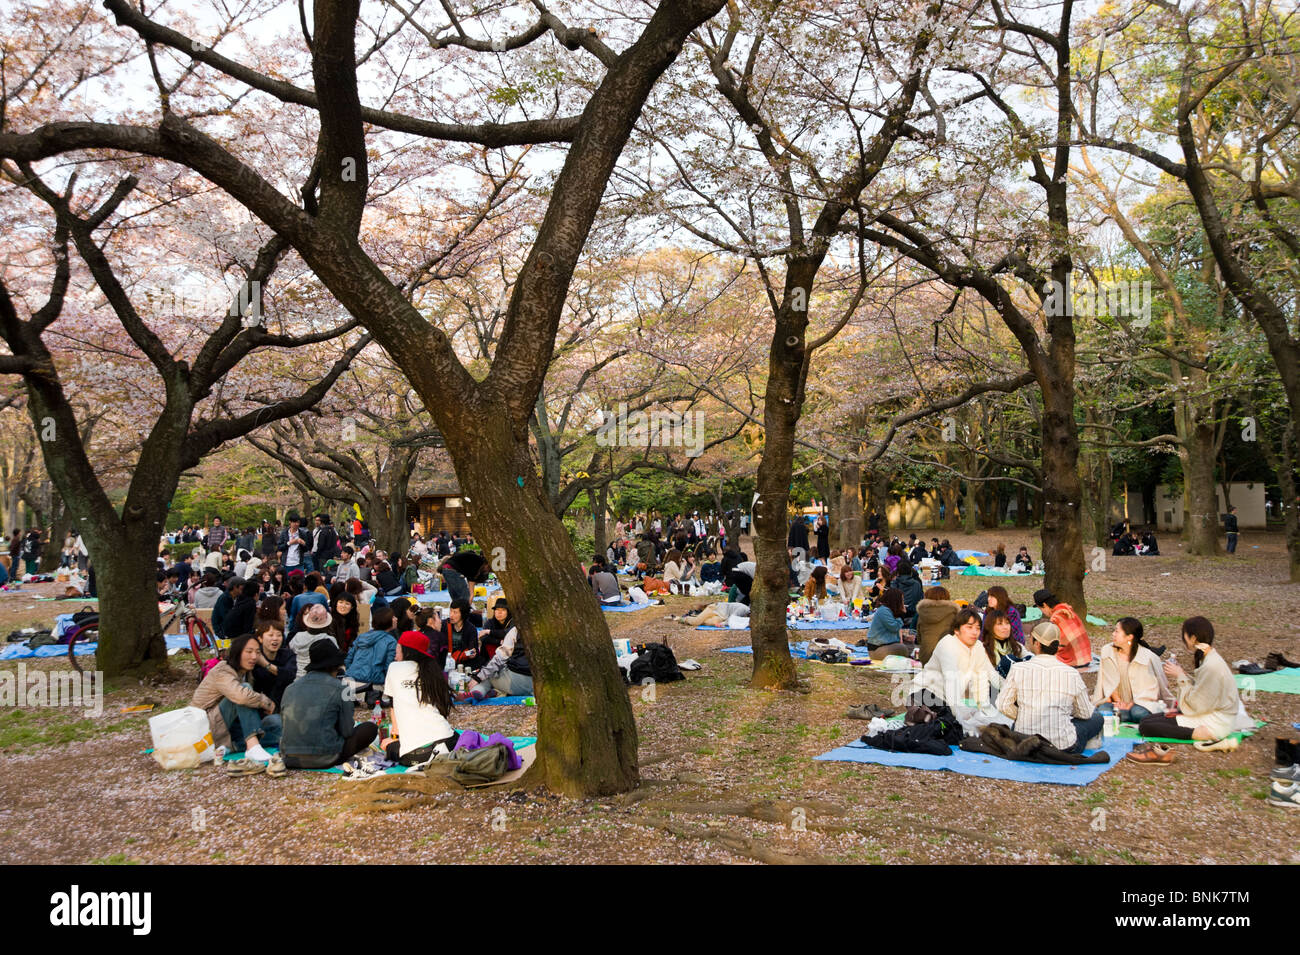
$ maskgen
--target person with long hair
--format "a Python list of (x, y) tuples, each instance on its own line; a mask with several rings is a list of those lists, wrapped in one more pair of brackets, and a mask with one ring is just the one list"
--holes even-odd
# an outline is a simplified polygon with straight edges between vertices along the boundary
[(988, 588), (987, 595), (987, 608), (1003, 611), (1008, 617), (1011, 627), (1011, 632), (1013, 639), (1023, 646), (1025, 641), (1022, 619), (1016, 606), (1011, 600), (1006, 588), (1000, 585), (995, 585)]
[(215, 745), (235, 752), (244, 751), (248, 760), (264, 763), (269, 762), (273, 756), (265, 750), (277, 746), (281, 732), (281, 718), (276, 712), (276, 705), (270, 697), (252, 688), (253, 672), (262, 657), (260, 645), (253, 634), (244, 634), (234, 638), (225, 658), (210, 669), (194, 693), (189, 705), (206, 711)]
[(393, 702), (389, 711), (391, 735), (381, 743), (388, 759), (408, 766), (426, 762), (435, 756), (447, 753), (454, 749), (459, 736), (449, 722), (452, 700), (447, 681), (436, 658), (430, 651), (428, 638), (416, 631), (407, 631), (398, 639), (395, 659), (388, 667), (383, 686), (383, 695)]
[(1162, 715), (1148, 716), (1139, 723), (1139, 732), (1145, 737), (1193, 740), (1205, 742), (1223, 740), (1238, 730), (1238, 720), (1242, 707), (1234, 677), (1227, 663), (1213, 646), (1215, 635), (1211, 622), (1203, 616), (1194, 616), (1183, 621), (1181, 633), (1184, 644), (1193, 654), (1193, 670), (1187, 673), (1172, 655), (1163, 665), (1163, 674), (1177, 686), (1178, 715), (1172, 718)]
[(803, 595), (805, 599), (811, 600), (815, 598), (820, 601), (825, 601), (828, 597), (826, 581), (828, 570), (826, 566), (815, 566), (803, 587)]
[(354, 600), (344, 587), (340, 587), (338, 593), (332, 598), (331, 611), (333, 634), (341, 651), (346, 653), (359, 634), (359, 614)]
[(1112, 634), (1112, 642), (1102, 648), (1099, 675), (1092, 696), (1093, 703), (1105, 707), (1110, 706), (1124, 723), (1139, 723), (1148, 716), (1163, 713), (1173, 706), (1174, 700), (1158, 657), (1143, 639), (1144, 629), (1140, 621), (1132, 617), (1125, 617), (1118, 620)]
[(851, 563), (846, 562), (841, 564), (837, 578), (827, 585), (845, 604), (851, 604), (855, 598), (861, 598), (863, 594), (861, 581), (853, 569)]
[(910, 656), (911, 647), (903, 644), (901, 634), (904, 610), (902, 593), (894, 588), (887, 588), (882, 594), (878, 606), (871, 616), (866, 642), (871, 649), (870, 656), (878, 660), (890, 655)]
[(982, 642), (990, 661), (1002, 677), (1006, 678), (1012, 664), (1024, 660), (1023, 648), (1013, 637), (1008, 613), (1000, 609), (991, 609), (984, 616), (982, 631)]
[(1000, 542), (996, 546), (994, 557), (994, 562), (993, 566), (997, 568), (1005, 568), (1007, 561), (1007, 557), (1004, 543)]
[(937, 703), (953, 707), (971, 699), (979, 706), (995, 699), (1002, 684), (1002, 678), (990, 661), (980, 640), (981, 619), (973, 609), (963, 607), (953, 618), (953, 632), (941, 639), (931, 657), (908, 687), (908, 705), (933, 706)]

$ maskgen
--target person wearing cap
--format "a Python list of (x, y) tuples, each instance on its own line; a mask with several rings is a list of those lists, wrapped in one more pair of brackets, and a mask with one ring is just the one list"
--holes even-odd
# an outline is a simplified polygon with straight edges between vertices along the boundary
[(306, 609), (301, 618), (301, 627), (290, 640), (289, 647), (295, 653), (297, 661), (297, 669), (295, 681), (305, 676), (307, 666), (310, 661), (309, 650), (312, 643), (321, 638), (327, 638), (339, 646), (332, 634), (333, 619), (327, 607), (319, 604), (313, 604)]
[(454, 749), (459, 736), (449, 722), (452, 700), (446, 679), (425, 635), (417, 631), (407, 631), (397, 640), (395, 660), (388, 666), (383, 683), (383, 694), (392, 701), (390, 716), (391, 736), (382, 743), (387, 759), (406, 765), (416, 765)]
[(490, 660), (476, 673), (473, 681), (469, 684), (467, 692), (477, 698), (482, 698), (487, 695), (487, 686), (505, 696), (531, 695), (534, 691), (530, 662), (527, 653), (524, 639), (519, 633), (506, 599), (502, 597), (496, 600), (487, 634), (487, 642), (497, 641), (497, 647)]
[(282, 730), (280, 752), (286, 767), (293, 769), (315, 769), (326, 768), (346, 762), (370, 745), (378, 735), (378, 726), (369, 721), (354, 725), (352, 701), (347, 697), (337, 676), (345, 659), (333, 640), (321, 637), (309, 645), (309, 660), (302, 678), (284, 689), (282, 704)]
[(395, 620), (395, 615), (391, 607), (383, 607), (372, 611), (371, 623), (372, 629), (358, 636), (347, 651), (345, 666), (345, 680), (360, 692), (382, 685), (385, 681), (388, 668), (394, 662), (398, 639), (392, 630)]
[(1101, 732), (1104, 717), (1095, 710), (1079, 671), (1058, 658), (1063, 636), (1057, 625), (1044, 620), (1034, 628), (1027, 641), (1027, 649), (1034, 655), (1029, 659), (1012, 666), (997, 701), (998, 709), (1015, 720), (1014, 728), (1017, 733), (1043, 736), (1059, 749), (1071, 753), (1082, 753), (1089, 742)]
[(1057, 654), (1059, 661), (1073, 667), (1082, 668), (1090, 666), (1092, 661), (1092, 651), (1089, 637), (1084, 622), (1069, 604), (1059, 602), (1050, 590), (1040, 588), (1033, 596), (1034, 603), (1041, 611), (1044, 618), (1058, 627), (1061, 648)]

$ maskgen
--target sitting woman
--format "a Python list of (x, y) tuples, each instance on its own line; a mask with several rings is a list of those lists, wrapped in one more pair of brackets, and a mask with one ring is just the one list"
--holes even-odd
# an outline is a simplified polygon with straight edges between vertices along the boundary
[(346, 653), (359, 634), (359, 616), (353, 597), (344, 590), (333, 598), (331, 610), (333, 634), (340, 650)]
[(309, 646), (309, 661), (303, 679), (296, 681), (284, 691), (283, 728), (281, 751), (286, 768), (305, 769), (327, 768), (347, 762), (373, 742), (378, 734), (378, 726), (369, 720), (355, 725), (353, 702), (345, 694), (338, 675), (343, 665), (343, 655), (331, 639), (319, 639)]
[(452, 729), (449, 719), (452, 701), (447, 681), (425, 637), (417, 632), (407, 631), (398, 641), (395, 659), (388, 667), (383, 686), (383, 695), (392, 701), (390, 714), (391, 735), (382, 744), (388, 759), (409, 766), (426, 762), (436, 756), (448, 753), (455, 747), (459, 734)]
[(1007, 561), (1007, 557), (1004, 543), (999, 543), (996, 547), (993, 566), (997, 568), (1005, 568)]
[(873, 606), (878, 606), (880, 598), (885, 591), (890, 588), (893, 576), (888, 569), (882, 566), (878, 568), (872, 585), (867, 595), (870, 599)]
[(297, 655), (285, 644), (283, 632), (276, 621), (266, 620), (258, 624), (254, 633), (260, 647), (260, 655), (253, 672), (252, 688), (267, 696), (280, 708), (285, 689), (294, 682), (297, 674)]
[(933, 586), (925, 590), (923, 597), (917, 605), (918, 658), (923, 665), (928, 662), (940, 640), (946, 635), (952, 632), (954, 619), (960, 608), (951, 598), (948, 590), (941, 586)]
[(803, 597), (810, 601), (815, 599), (823, 602), (827, 600), (828, 596), (826, 580), (828, 571), (826, 566), (816, 566), (803, 586)]
[(849, 563), (842, 563), (837, 579), (827, 584), (828, 589), (837, 595), (842, 602), (849, 604), (855, 599), (859, 599), (863, 597), (862, 583)]
[(891, 655), (910, 656), (914, 646), (903, 642), (901, 634), (904, 614), (904, 598), (899, 590), (890, 588), (885, 590), (881, 596), (877, 609), (872, 613), (866, 639), (872, 659), (879, 660)]
[(1123, 723), (1140, 723), (1145, 717), (1163, 713), (1173, 705), (1174, 700), (1158, 657), (1143, 640), (1143, 625), (1136, 618), (1124, 617), (1117, 622), (1112, 634), (1112, 643), (1102, 648), (1099, 675), (1092, 696), (1093, 705), (1111, 704)]
[(461, 599), (451, 602), (448, 620), (441, 622), (439, 644), (436, 649), (438, 653), (451, 655), (457, 666), (462, 665), (476, 669), (487, 663), (490, 656), (480, 644), (479, 626), (482, 620), (476, 620), (469, 601)]
[(502, 597), (495, 602), (487, 640), (499, 640), (497, 648), (488, 663), (478, 670), (468, 686), (468, 693), (481, 700), (492, 689), (504, 696), (531, 695), (534, 690), (530, 662), (528, 658), (524, 639), (519, 633), (509, 609), (508, 601)]
[(987, 592), (987, 610), (997, 609), (1006, 613), (1010, 622), (1012, 637), (1023, 646), (1025, 641), (1022, 619), (1017, 608), (1011, 601), (1007, 590), (1002, 585), (996, 585), (989, 588)]
[(277, 746), (281, 733), (281, 717), (275, 713), (276, 705), (270, 697), (253, 689), (251, 683), (254, 670), (262, 657), (260, 645), (252, 634), (244, 634), (233, 639), (226, 657), (209, 671), (193, 695), (189, 705), (206, 710), (215, 745), (233, 752), (245, 752), (247, 759), (267, 763), (273, 756), (265, 750)]
[(953, 632), (940, 640), (933, 655), (909, 686), (907, 705), (944, 705), (955, 707), (970, 699), (980, 706), (993, 700), (1002, 684), (1002, 678), (990, 661), (980, 640), (981, 619), (974, 610), (965, 607), (956, 614), (953, 623)]
[(682, 557), (680, 552), (675, 548), (668, 551), (664, 563), (662, 579), (669, 585), (680, 584), (683, 572)]
[(1164, 663), (1163, 671), (1166, 677), (1177, 684), (1178, 715), (1172, 719), (1162, 715), (1149, 716), (1141, 721), (1139, 728), (1141, 736), (1203, 741), (1220, 740), (1238, 730), (1237, 720), (1242, 708), (1234, 677), (1227, 663), (1213, 647), (1214, 628), (1208, 619), (1198, 616), (1185, 620), (1182, 626), (1182, 638), (1188, 650), (1194, 651), (1194, 668), (1191, 674), (1186, 673), (1173, 657)]
[(1026, 658), (1023, 646), (1014, 639), (1010, 619), (1007, 613), (999, 609), (990, 609), (984, 617), (982, 631), (982, 642), (990, 661), (1001, 677), (1006, 677), (1012, 665)]

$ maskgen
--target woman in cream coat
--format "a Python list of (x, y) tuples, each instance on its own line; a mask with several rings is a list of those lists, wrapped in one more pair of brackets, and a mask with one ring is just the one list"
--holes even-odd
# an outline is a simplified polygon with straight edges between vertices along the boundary
[(1136, 618), (1124, 617), (1117, 622), (1112, 635), (1112, 643), (1102, 648), (1099, 675), (1092, 697), (1093, 704), (1111, 703), (1123, 723), (1139, 723), (1148, 716), (1164, 713), (1173, 706), (1174, 699), (1159, 659), (1143, 641), (1143, 626)]
[(1164, 674), (1177, 685), (1178, 714), (1173, 720), (1163, 716), (1150, 716), (1141, 722), (1139, 730), (1143, 736), (1204, 741), (1220, 740), (1251, 723), (1245, 716), (1233, 675), (1227, 663), (1213, 647), (1214, 631), (1212, 624), (1205, 617), (1192, 617), (1183, 622), (1182, 636), (1186, 647), (1195, 653), (1195, 666), (1190, 675), (1173, 659), (1164, 664)]

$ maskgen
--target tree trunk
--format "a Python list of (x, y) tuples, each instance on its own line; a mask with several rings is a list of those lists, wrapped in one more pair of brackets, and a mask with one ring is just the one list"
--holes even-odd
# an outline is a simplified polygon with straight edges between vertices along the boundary
[(1028, 526), (1029, 520), (1029, 513), (1028, 515), (1029, 503), (1026, 488), (1018, 483), (1015, 487), (1016, 500), (1017, 504), (1015, 522), (1015, 527), (1022, 528)]
[(971, 535), (975, 533), (977, 525), (978, 508), (976, 503), (978, 492), (977, 483), (968, 481), (965, 485), (964, 503), (962, 509), (962, 517), (963, 529), (966, 534)]
[(939, 525), (944, 531), (951, 532), (955, 531), (959, 525), (957, 502), (959, 490), (957, 481), (941, 486), (940, 491), (944, 513)]
[(93, 533), (84, 537), (94, 565), (100, 618), (100, 638), (96, 658), (96, 668), (109, 675), (166, 670), (168, 659), (162, 634), (154, 579), (156, 574), (157, 531), (147, 520), (128, 526), (112, 539), (103, 540)]
[(1082, 492), (1078, 469), (1079, 459), (1079, 441), (1073, 413), (1073, 385), (1067, 378), (1040, 384), (1044, 401), (1042, 425), (1043, 517), (1041, 532), (1042, 551), (1046, 570), (1045, 585), (1059, 600), (1070, 604), (1081, 617), (1087, 615), (1083, 584), (1084, 564), (1080, 519)]
[(608, 533), (607, 523), (608, 505), (608, 484), (602, 484), (597, 487), (592, 495), (593, 503), (593, 530), (594, 550), (597, 555), (604, 555), (608, 545), (607, 537)]
[(1214, 427), (1203, 422), (1197, 422), (1180, 446), (1179, 453), (1184, 475), (1184, 512), (1183, 535), (1187, 554), (1199, 556), (1218, 556), (1221, 552), (1218, 536), (1217, 496), (1214, 477)]
[(467, 410), (456, 429), (443, 429), (464, 497), (468, 520), (485, 553), (503, 547), (505, 567), (497, 572), (527, 647), (538, 703), (537, 763), (530, 774), (552, 790), (574, 796), (595, 796), (625, 791), (637, 786), (637, 735), (631, 705), (616, 661), (612, 639), (605, 618), (579, 568), (579, 563), (562, 522), (554, 515), (530, 455), (527, 433), (512, 435), (504, 407), (482, 414)]
[(862, 470), (860, 465), (854, 462), (846, 462), (840, 465), (839, 474), (840, 484), (839, 507), (839, 519), (836, 524), (837, 530), (836, 546), (841, 549), (851, 547), (856, 551), (865, 535), (865, 525), (861, 502), (861, 490)]

